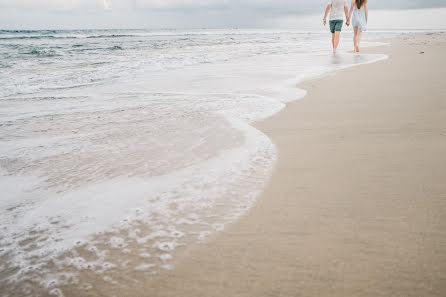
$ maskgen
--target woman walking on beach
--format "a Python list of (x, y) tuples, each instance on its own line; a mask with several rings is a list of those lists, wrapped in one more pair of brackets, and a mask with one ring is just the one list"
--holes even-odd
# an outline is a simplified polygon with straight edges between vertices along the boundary
[(354, 48), (355, 52), (359, 52), (359, 46), (361, 39), (363, 30), (365, 32), (368, 20), (368, 13), (367, 0), (352, 0), (349, 16), (347, 23), (351, 18), (354, 32)]

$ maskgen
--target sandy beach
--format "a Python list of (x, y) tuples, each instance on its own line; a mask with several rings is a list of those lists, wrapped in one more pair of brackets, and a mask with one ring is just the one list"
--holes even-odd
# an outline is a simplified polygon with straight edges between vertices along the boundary
[(364, 50), (389, 55), (387, 60), (341, 71), (333, 75), (306, 82), (298, 87), (308, 90), (308, 95), (302, 100), (291, 103), (280, 114), (255, 125), (271, 138), (278, 148), (279, 160), (269, 185), (248, 214), (203, 244), (193, 246), (181, 251), (174, 270), (147, 281), (145, 289), (129, 292), (128, 296), (384, 296), (446, 296), (446, 86), (443, 81), (446, 76), (446, 34), (432, 34), (406, 35), (390, 41), (389, 46)]
[(433, 0), (389, 1), (344, 0), (318, 1), (193, 0), (181, 1), (62, 0), (0, 1), (0, 297), (446, 297), (446, 11), (446, 1)]
[[(446, 83), (446, 33), (396, 34), (382, 46), (365, 48), (361, 54), (345, 54), (351, 40), (344, 36), (341, 54), (334, 56), (317, 46), (323, 37), (310, 35), (282, 35), (283, 44), (277, 45), (275, 33), (262, 55), (225, 63), (207, 63), (157, 74), (150, 71), (131, 87), (72, 89), (53, 91), (62, 104), (54, 110), (53, 96), (30, 105), (24, 98), (3, 101), (3, 165), (13, 172), (22, 170), (32, 174), (47, 168), (45, 188), (20, 192), (20, 185), (34, 185), (29, 180), (13, 179), (1, 180), (6, 187), (3, 198), (2, 231), (0, 238), (0, 296), (12, 296), (247, 297), (280, 296), (329, 297), (442, 297), (446, 296)], [(195, 158), (198, 165), (178, 174), (176, 170), (165, 179), (137, 178), (138, 174), (170, 170), (167, 160), (180, 168)], [(225, 145), (240, 153), (202, 167), (200, 161), (209, 158)], [(292, 37), (300, 46), (312, 38), (315, 53), (289, 54), (287, 46)], [(287, 104), (268, 99), (275, 85), (287, 90), (281, 96), (298, 98), (307, 91), (305, 98)], [(240, 123), (250, 112), (265, 116), (244, 124), (244, 135), (233, 134), (231, 123)], [(226, 50), (199, 35), (194, 39), (205, 52)], [(146, 86), (173, 85), (177, 93), (160, 96), (160, 88), (151, 98)], [(233, 122), (208, 115), (225, 111), (240, 116)], [(284, 86), (280, 82), (304, 74), (314, 78), (296, 86), (297, 79)], [(249, 48), (258, 37), (248, 35), (239, 38), (243, 48)], [(170, 50), (176, 52), (183, 48), (183, 38), (180, 34)], [(274, 59), (268, 54), (270, 47), (286, 49)], [(212, 97), (218, 88), (228, 89), (234, 93)], [(128, 89), (142, 92), (141, 98), (121, 92)], [(140, 43), (137, 37), (125, 37), (127, 44)], [(53, 193), (50, 186), (59, 189), (62, 185), (69, 186), (65, 191)], [(204, 93), (190, 97), (190, 89)], [(62, 58), (60, 70), (69, 69)], [(369, 45), (376, 41), (369, 32)], [(224, 40), (234, 38), (230, 31)], [(70, 53), (72, 45), (64, 45)]]

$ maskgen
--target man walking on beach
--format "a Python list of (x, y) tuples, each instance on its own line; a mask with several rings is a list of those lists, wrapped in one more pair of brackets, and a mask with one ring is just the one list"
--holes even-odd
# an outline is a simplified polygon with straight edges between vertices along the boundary
[(341, 33), (344, 20), (344, 13), (346, 18), (346, 24), (349, 25), (349, 20), (348, 5), (347, 0), (329, 0), (328, 4), (326, 8), (324, 17), (323, 22), (326, 26), (326, 19), (329, 12), (330, 14), (330, 19), (329, 24), (332, 35), (333, 53), (336, 53), (339, 44), (340, 38), (340, 33)]

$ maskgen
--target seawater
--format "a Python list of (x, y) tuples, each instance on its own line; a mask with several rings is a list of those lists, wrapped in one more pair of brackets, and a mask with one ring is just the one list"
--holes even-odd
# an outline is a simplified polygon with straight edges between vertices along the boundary
[(362, 55), (347, 53), (350, 43), (344, 42), (338, 55), (331, 55), (327, 33), (260, 30), (163, 30), (74, 30), (68, 31), (0, 31), (0, 289), (7, 294), (35, 295), (40, 290), (60, 294), (63, 286), (74, 285), (86, 289), (91, 288), (91, 278), (109, 285), (124, 285), (118, 277), (129, 272), (142, 276), (173, 268), (175, 250), (200, 241), (243, 215), (255, 201), (269, 178), (277, 157), (275, 146), (265, 135), (251, 126), (253, 122), (269, 117), (284, 108), (286, 103), (303, 97), (306, 92), (295, 87), (300, 81), (340, 69), (384, 59), (384, 55)]

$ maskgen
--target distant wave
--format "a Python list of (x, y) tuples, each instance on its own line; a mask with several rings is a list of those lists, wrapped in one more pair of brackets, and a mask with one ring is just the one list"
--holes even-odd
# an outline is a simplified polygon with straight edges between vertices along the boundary
[(61, 55), (57, 53), (53, 50), (44, 50), (34, 49), (24, 54), (31, 55), (33, 55), (43, 57), (50, 57), (59, 56)]
[(79, 36), (67, 36), (43, 35), (17, 36), (13, 36), (1, 37), (3, 35), (0, 35), (0, 41), (1, 40), (16, 40), (35, 39), (39, 40), (42, 39), (80, 39), (84, 38), (91, 39), (95, 39), (116, 38), (122, 38), (135, 37), (138, 35), (121, 35), (111, 34), (109, 35), (101, 35)]
[(44, 35), (33, 35), (31, 36), (16, 36), (0, 37), (0, 40), (15, 40), (34, 39), (75, 39), (79, 37), (71, 36), (62, 36)]
[(136, 37), (137, 35), (120, 34), (107, 34), (103, 35), (93, 35), (86, 37), (90, 39), (95, 38), (114, 38), (131, 37)]
[(112, 50), (122, 50), (124, 49), (120, 46), (112, 46), (114, 47), (110, 47), (107, 49)]
[(95, 31), (91, 30), (45, 30), (41, 31), (37, 30), (0, 30), (0, 40), (10, 40), (33, 39), (64, 39), (87, 38), (91, 39), (100, 38), (117, 38), (136, 37), (139, 35), (129, 34), (119, 34), (119, 32), (115, 32), (96, 30)]
[(60, 32), (64, 32), (63, 31), (53, 30), (0, 30), (0, 34), (18, 34), (16, 33), (23, 34), (51, 34)]

